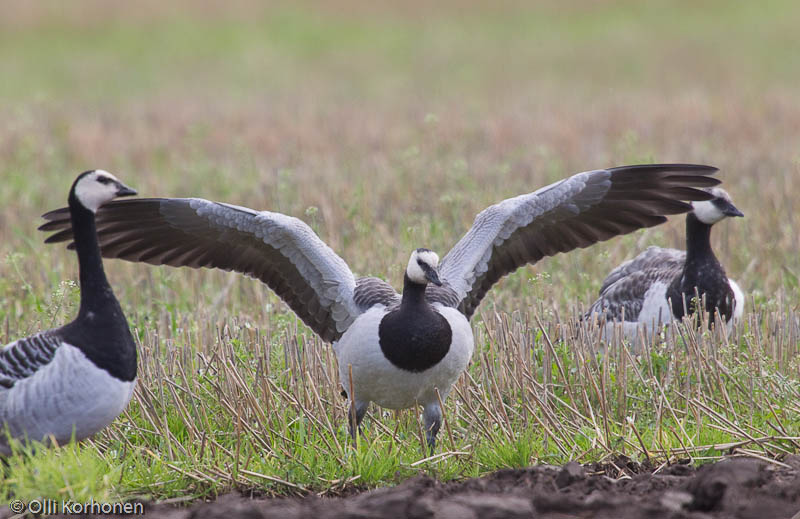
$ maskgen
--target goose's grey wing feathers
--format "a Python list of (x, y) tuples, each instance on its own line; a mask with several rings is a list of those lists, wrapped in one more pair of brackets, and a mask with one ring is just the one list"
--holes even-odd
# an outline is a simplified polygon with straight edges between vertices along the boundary
[(440, 277), (457, 296), (459, 309), (469, 318), (491, 286), (501, 278), (523, 264), (536, 262), (543, 257), (590, 245), (640, 228), (654, 226), (667, 220), (664, 215), (683, 213), (692, 208), (685, 200), (707, 200), (712, 196), (699, 188), (715, 186), (719, 181), (710, 177), (717, 169), (709, 166), (677, 164), (655, 164), (606, 169), (583, 172), (530, 193), (505, 200), (482, 211), (476, 218), (472, 227), (442, 260), (439, 269)]
[(42, 332), (32, 336), (17, 340), (4, 346), (0, 353), (0, 390), (11, 388), (19, 381), (33, 375), (42, 367), (51, 362), (61, 342), (60, 338), (48, 332)]
[(650, 246), (636, 257), (621, 264), (609, 273), (600, 289), (601, 297), (609, 287), (621, 279), (631, 275), (636, 272), (653, 269), (663, 271), (665, 275), (669, 276), (676, 272), (680, 272), (685, 262), (686, 252), (679, 250), (654, 246)]
[(363, 312), (375, 305), (383, 305), (387, 307), (393, 307), (401, 302), (401, 297), (390, 284), (378, 278), (372, 277), (362, 277), (357, 280), (354, 292), (353, 300), (358, 309)]
[(583, 317), (587, 318), (594, 314), (603, 314), (607, 321), (619, 321), (623, 319), (631, 322), (636, 321), (642, 310), (648, 290), (656, 283), (661, 282), (665, 288), (682, 272), (682, 266), (666, 265), (649, 267), (642, 270), (629, 271), (625, 276), (619, 278), (605, 289)]
[[(102, 206), (96, 216), (98, 236), (103, 256), (159, 265), (217, 268), (239, 272), (261, 280), (274, 290), (306, 324), (326, 341), (337, 340), (360, 312), (353, 299), (355, 279), (347, 264), (302, 221), (290, 216), (195, 198), (144, 198), (114, 201)], [(61, 209), (43, 215), (49, 222), (41, 226), (41, 230), (58, 232), (48, 238), (47, 242), (72, 240), (72, 232), (68, 211)]]
[(439, 286), (432, 284), (428, 284), (426, 290), (426, 299), (431, 303), (439, 303), (445, 306), (452, 307), (458, 307), (459, 303), (461, 299), (456, 291), (447, 285)]

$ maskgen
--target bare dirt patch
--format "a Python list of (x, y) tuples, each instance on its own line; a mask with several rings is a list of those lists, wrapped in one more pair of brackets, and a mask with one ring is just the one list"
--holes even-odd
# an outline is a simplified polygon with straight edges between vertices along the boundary
[(583, 466), (573, 462), (562, 467), (539, 466), (518, 470), (502, 470), (485, 477), (447, 483), (423, 476), (413, 478), (395, 487), (383, 488), (342, 497), (316, 497), (269, 499), (250, 499), (237, 494), (225, 495), (213, 502), (197, 503), (187, 508), (178, 508), (168, 505), (146, 505), (146, 516), (151, 517), (177, 519), (242, 517), (295, 519), (311, 517), (327, 519), (358, 518), (504, 519), (525, 518), (559, 519), (574, 518), (752, 518), (789, 519), (800, 517), (800, 456), (789, 456), (779, 465), (746, 458), (734, 458), (696, 468), (687, 464), (676, 464), (655, 470), (621, 459), (609, 464), (594, 464)]

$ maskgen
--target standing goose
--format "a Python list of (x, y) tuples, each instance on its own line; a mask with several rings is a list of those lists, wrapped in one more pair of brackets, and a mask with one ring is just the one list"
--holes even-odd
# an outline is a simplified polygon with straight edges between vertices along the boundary
[[(712, 196), (698, 188), (714, 186), (720, 182), (708, 176), (717, 170), (708, 166), (673, 164), (633, 166), (583, 172), (530, 193), (507, 199), (480, 212), (472, 227), (439, 263), (437, 254), (425, 249), (413, 250), (406, 269), (402, 297), (387, 283), (374, 277), (356, 278), (344, 260), (334, 253), (303, 221), (286, 215), (193, 198), (136, 199), (111, 203), (98, 212), (98, 231), (104, 256), (161, 265), (217, 268), (239, 272), (264, 281), (322, 340), (333, 342), (339, 365), (340, 381), (351, 405), (350, 433), (354, 433), (370, 402), (395, 410), (422, 405), (428, 445), (433, 449), (442, 416), (436, 389), (444, 402), (456, 378), (466, 369), (474, 347), (469, 319), (492, 284), (524, 264), (666, 221), (664, 215), (686, 212), (692, 207), (680, 200), (706, 200)], [(68, 241), (73, 237), (64, 209), (46, 213), (42, 231), (57, 231), (46, 242)]]
[(76, 441), (85, 438), (104, 428), (120, 414), (130, 399), (135, 384), (137, 367), (136, 348), (125, 317), (104, 273), (95, 227), (95, 213), (100, 205), (116, 197), (133, 195), (137, 193), (104, 170), (93, 170), (80, 174), (70, 188), (67, 217), (74, 231), (74, 243), (78, 258), (81, 296), (78, 316), (74, 321), (62, 327), (41, 332), (6, 345), (0, 352), (0, 440), (0, 454), (8, 455), (10, 451), (8, 437), (41, 441), (53, 437), (59, 443), (67, 443), (74, 434)]
[[(692, 210), (686, 216), (686, 251), (651, 246), (637, 257), (622, 264), (612, 271), (604, 281), (599, 297), (591, 306), (585, 317), (595, 315), (608, 322), (621, 322), (623, 337), (634, 340), (643, 326), (646, 337), (674, 319), (679, 320), (688, 312), (691, 316), (696, 310), (696, 295), (704, 300), (709, 322), (713, 323), (717, 312), (723, 317), (728, 332), (743, 313), (744, 296), (737, 283), (727, 277), (724, 269), (715, 256), (710, 243), (711, 226), (727, 217), (742, 217), (743, 213), (736, 208), (727, 192), (720, 188), (709, 188), (712, 200), (692, 202)], [(606, 325), (602, 333), (606, 341), (612, 340), (614, 327)]]

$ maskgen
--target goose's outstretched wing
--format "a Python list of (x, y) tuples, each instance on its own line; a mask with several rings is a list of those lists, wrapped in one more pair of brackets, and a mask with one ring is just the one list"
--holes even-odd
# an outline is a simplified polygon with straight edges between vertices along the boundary
[(709, 166), (682, 164), (654, 164), (622, 167), (580, 173), (530, 193), (505, 200), (482, 211), (476, 218), (472, 227), (441, 261), (438, 274), (453, 294), (450, 298), (469, 319), (493, 283), (527, 263), (533, 263), (544, 257), (590, 245), (640, 228), (653, 226), (666, 221), (665, 215), (687, 212), (691, 207), (686, 201), (711, 199), (712, 195), (700, 189), (717, 185), (719, 181), (710, 177), (717, 169)]
[(14, 386), (17, 382), (33, 375), (41, 368), (51, 362), (61, 342), (59, 338), (47, 332), (43, 332), (13, 342), (6, 345), (0, 351), (0, 390), (4, 388), (8, 389)]
[[(294, 217), (195, 198), (145, 198), (116, 201), (103, 205), (96, 214), (97, 232), (103, 256), (160, 265), (216, 268), (239, 272), (264, 281), (313, 330), (325, 341), (335, 341), (362, 311), (354, 301), (355, 279), (346, 262), (321, 240), (306, 223)], [(68, 210), (60, 209), (43, 215), (49, 222), (39, 228), (45, 231), (58, 231), (47, 239), (47, 243), (71, 240), (73, 236)]]

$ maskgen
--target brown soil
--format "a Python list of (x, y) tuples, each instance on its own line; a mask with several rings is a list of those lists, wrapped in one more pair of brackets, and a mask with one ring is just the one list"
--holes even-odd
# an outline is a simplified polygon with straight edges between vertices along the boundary
[(146, 505), (146, 516), (173, 519), (209, 518), (278, 518), (363, 519), (370, 518), (493, 519), (535, 518), (550, 519), (585, 518), (707, 518), (800, 519), (800, 456), (790, 456), (782, 461), (791, 468), (752, 459), (734, 458), (696, 468), (686, 464), (676, 464), (653, 471), (624, 459), (608, 464), (580, 465), (574, 462), (562, 467), (538, 466), (520, 470), (503, 470), (485, 477), (443, 484), (428, 477), (415, 477), (397, 486), (359, 493), (347, 497), (323, 498), (312, 496), (302, 498), (252, 499), (232, 494), (221, 497), (213, 502), (197, 503), (187, 508), (178, 508), (168, 505)]

